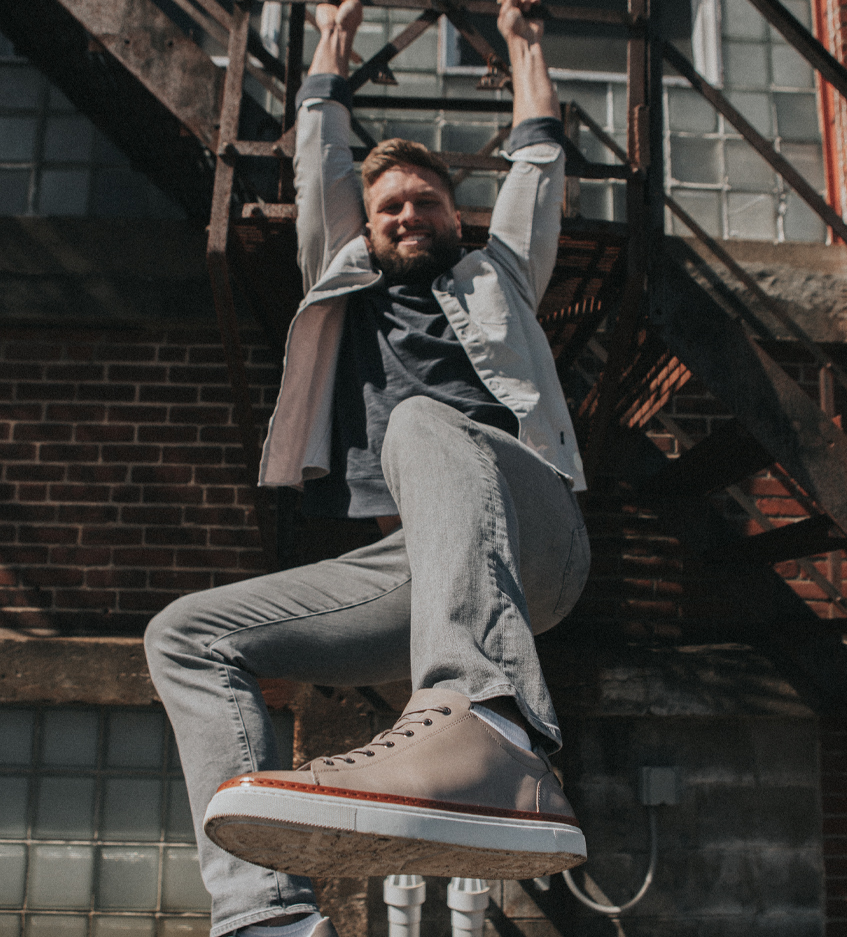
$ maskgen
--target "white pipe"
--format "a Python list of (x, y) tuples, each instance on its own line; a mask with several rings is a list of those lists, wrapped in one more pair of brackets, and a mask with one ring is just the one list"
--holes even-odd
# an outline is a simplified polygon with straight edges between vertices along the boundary
[(415, 875), (392, 875), (385, 878), (383, 888), (384, 901), (388, 908), (389, 937), (420, 937), (421, 907), (425, 899), (426, 886), (423, 877)]
[(449, 882), (447, 903), (451, 911), (452, 937), (482, 937), (485, 914), (489, 901), (490, 888), (484, 879), (454, 878)]

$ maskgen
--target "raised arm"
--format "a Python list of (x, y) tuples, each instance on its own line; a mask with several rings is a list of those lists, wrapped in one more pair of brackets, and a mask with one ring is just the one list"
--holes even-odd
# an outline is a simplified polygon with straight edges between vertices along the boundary
[(506, 41), (511, 64), (514, 95), (513, 114), (513, 126), (517, 126), (523, 121), (531, 118), (548, 117), (560, 118), (560, 107), (555, 89), (550, 78), (540, 43), (543, 32), (543, 20), (531, 18), (533, 8), (539, 5), (540, 0), (501, 0), (498, 29)]
[(354, 38), (363, 18), (363, 10), (361, 0), (345, 0), (339, 7), (329, 3), (318, 4), (315, 15), (320, 34), (320, 38), (308, 74), (334, 74), (344, 78), (349, 77), (349, 63)]
[(361, 0), (346, 0), (340, 7), (320, 3), (316, 13), (320, 34), (319, 42), (307, 77), (298, 95), (297, 143), (294, 163), (297, 206), (298, 261), (303, 275), (304, 290), (308, 291), (324, 273), (340, 250), (363, 231), (365, 218), (360, 186), (355, 173), (349, 145), (350, 129), (350, 91), (346, 80), (353, 40), (362, 18)]

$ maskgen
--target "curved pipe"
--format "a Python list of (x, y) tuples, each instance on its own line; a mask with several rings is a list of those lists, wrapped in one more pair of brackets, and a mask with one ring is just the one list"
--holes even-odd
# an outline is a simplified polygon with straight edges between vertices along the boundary
[(630, 909), (638, 903), (647, 891), (653, 880), (656, 868), (658, 856), (657, 827), (656, 813), (654, 807), (648, 807), (648, 813), (650, 833), (650, 858), (647, 872), (643, 884), (633, 898), (619, 906), (601, 904), (592, 900), (581, 891), (573, 879), (569, 870), (565, 870), (562, 874), (567, 885), (572, 894), (583, 904), (592, 910), (610, 916), (616, 916)]

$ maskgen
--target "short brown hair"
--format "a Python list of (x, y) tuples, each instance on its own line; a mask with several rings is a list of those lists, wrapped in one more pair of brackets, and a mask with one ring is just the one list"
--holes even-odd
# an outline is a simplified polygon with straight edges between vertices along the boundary
[(446, 163), (438, 156), (419, 143), (399, 138), (394, 138), (383, 141), (373, 148), (362, 163), (362, 179), (366, 199), (369, 189), (383, 173), (394, 167), (407, 165), (428, 170), (434, 173), (444, 185), (449, 195), (451, 203), (455, 206), (455, 188)]

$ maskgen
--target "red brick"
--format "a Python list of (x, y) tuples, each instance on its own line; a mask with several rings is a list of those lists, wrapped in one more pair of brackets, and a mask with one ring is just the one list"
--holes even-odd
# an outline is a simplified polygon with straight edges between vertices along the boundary
[(42, 400), (46, 401), (71, 400), (75, 399), (75, 388), (73, 384), (59, 383), (49, 383), (41, 381), (31, 383), (23, 382), (16, 384), (16, 400)]
[(244, 484), (246, 480), (246, 471), (243, 466), (196, 466), (194, 473), (195, 483), (205, 485), (227, 485), (227, 486)]
[(38, 361), (59, 360), (62, 355), (62, 346), (58, 344), (49, 344), (41, 342), (20, 342), (12, 341), (7, 344), (5, 354), (6, 360), (31, 360)]
[(154, 592), (150, 590), (138, 591), (125, 590), (120, 592), (118, 601), (120, 609), (136, 611), (146, 611), (152, 615), (180, 597), (180, 593)]
[(3, 369), (3, 374), (4, 378), (17, 382), (23, 381), (36, 382), (44, 381), (44, 368), (39, 364), (26, 364), (10, 365), (4, 362)]
[(43, 404), (3, 404), (0, 408), (0, 418), (13, 421), (38, 421), (42, 419)]
[(56, 608), (84, 609), (108, 609), (116, 607), (117, 595), (114, 591), (82, 589), (64, 590), (56, 590), (54, 604)]
[(177, 384), (188, 384), (201, 386), (216, 384), (228, 386), (229, 382), (228, 372), (226, 366), (194, 366), (172, 365), (169, 370), (170, 381)]
[(104, 442), (117, 443), (134, 441), (135, 435), (135, 427), (131, 425), (80, 424), (76, 426), (74, 438), (78, 442)]
[(215, 329), (210, 327), (206, 329), (199, 328), (185, 329), (175, 329), (169, 330), (166, 334), (166, 340), (168, 344), (174, 344), (180, 346), (212, 345), (219, 346), (221, 341), (219, 332)]
[(191, 347), (189, 350), (189, 363), (194, 364), (225, 363), (224, 349), (219, 345), (208, 347)]
[(838, 856), (829, 856), (825, 858), (824, 863), (825, 870), (827, 877), (834, 876), (847, 876), (847, 854)]
[(131, 473), (131, 482), (138, 484), (186, 484), (191, 481), (192, 470), (190, 466), (156, 465), (158, 466), (133, 466)]
[(808, 513), (799, 503), (790, 498), (761, 498), (755, 501), (760, 511), (770, 517), (807, 517)]
[(7, 481), (60, 481), (65, 477), (66, 467), (61, 465), (21, 464), (11, 464), (6, 466), (5, 474)]
[(20, 441), (47, 442), (65, 442), (71, 439), (73, 429), (71, 425), (63, 423), (54, 423), (41, 422), (37, 423), (17, 423), (14, 428), (14, 439)]
[(45, 587), (58, 586), (82, 586), (84, 579), (84, 575), (82, 570), (71, 567), (47, 566), (40, 566), (26, 570), (25, 579), (27, 584)]
[(241, 582), (254, 576), (254, 572), (242, 571), (215, 571), (213, 575), (213, 585), (214, 587)]
[(207, 541), (207, 533), (206, 528), (189, 526), (169, 527), (156, 526), (145, 529), (144, 543), (154, 545), (171, 545), (175, 546), (200, 545), (205, 545)]
[(82, 484), (55, 484), (50, 486), (50, 495), (52, 500), (64, 502), (83, 502), (102, 503), (109, 500), (110, 488), (104, 485)]
[(222, 447), (202, 446), (162, 446), (162, 461), (167, 464), (186, 464), (190, 465), (205, 464), (220, 464), (223, 459), (223, 451)]
[[(49, 559), (50, 563), (58, 565), (90, 567), (107, 565), (111, 558), (111, 552), (109, 548), (87, 547), (53, 547), (50, 551)], [(86, 577), (90, 574), (91, 570), (87, 568)]]
[(18, 542), (25, 543), (72, 544), (77, 542), (79, 532), (77, 527), (48, 526), (35, 526), (21, 525), (18, 530)]
[(48, 404), (46, 411), (46, 416), (49, 420), (73, 422), (102, 422), (106, 416), (106, 407), (92, 404)]
[(44, 484), (33, 484), (19, 483), (17, 493), (17, 499), (21, 502), (39, 502), (47, 500), (47, 486)]
[(142, 532), (140, 528), (117, 525), (113, 526), (94, 526), (83, 528), (81, 542), (86, 545), (137, 545), (142, 543)]
[(139, 400), (143, 402), (156, 403), (192, 403), (198, 400), (198, 388), (187, 385), (183, 386), (163, 385), (142, 385), (139, 389)]
[[(228, 383), (217, 386), (202, 385), (200, 389), (200, 400), (204, 403), (215, 403), (232, 404), (233, 400), (231, 387)], [(249, 396), (254, 406), (259, 402), (259, 389), (249, 388)]]
[(184, 486), (152, 485), (145, 487), (141, 499), (145, 504), (162, 503), (197, 504), (202, 503), (203, 493), (202, 488), (190, 485)]
[(0, 505), (0, 518), (8, 522), (18, 521), (34, 523), (48, 523), (56, 520), (58, 512), (56, 506), (51, 505), (35, 504), (6, 503)]
[(0, 423), (0, 440), (7, 440), (11, 438), (11, 425), (8, 423)]
[(36, 448), (34, 444), (20, 443), (0, 443), (0, 461), (34, 461), (36, 458)]
[(182, 519), (182, 507), (121, 507), (121, 522), (125, 524), (158, 525), (175, 525), (180, 523)]
[(141, 501), (142, 490), (140, 486), (126, 485), (113, 487), (112, 491), (111, 500), (115, 503), (137, 503)]
[(201, 426), (212, 424), (224, 424), (229, 422), (230, 416), (230, 408), (219, 406), (175, 406), (170, 409), (169, 419), (171, 423), (183, 423)]
[(235, 494), (233, 488), (229, 487), (208, 487), (205, 492), (205, 503), (212, 505), (226, 505), (233, 504), (235, 500)]
[(149, 365), (133, 364), (113, 364), (108, 367), (107, 374), (107, 380), (112, 381), (143, 383), (166, 383), (168, 372), (166, 366), (153, 364)]
[(150, 572), (150, 587), (163, 590), (198, 591), (210, 588), (211, 584), (211, 573), (207, 571), (163, 570), (156, 570)]
[(73, 363), (63, 363), (49, 366), (45, 368), (45, 376), (48, 380), (71, 381), (102, 381), (104, 377), (104, 369), (101, 365)]
[(241, 443), (240, 434), (238, 428), (234, 426), (210, 426), (201, 428), (200, 437), (200, 441), (206, 443), (219, 443), (224, 444)]
[(245, 512), (240, 508), (206, 507), (185, 507), (185, 522), (211, 526), (221, 526), (232, 527), (244, 525)]
[(175, 562), (178, 567), (185, 568), (199, 567), (204, 568), (235, 568), (238, 564), (238, 554), (235, 550), (190, 549), (176, 550)]
[(47, 563), (49, 558), (49, 548), (45, 546), (22, 546), (8, 550), (5, 562), (9, 565), (15, 567), (21, 567), (21, 573), (22, 579), (29, 580), (30, 567), (37, 567)]
[(110, 505), (100, 505), (96, 506), (83, 504), (73, 504), (71, 505), (60, 505), (57, 514), (57, 519), (64, 523), (75, 523), (97, 525), (104, 525), (113, 524), (118, 518), (118, 508)]
[(51, 592), (47, 590), (0, 589), (0, 608), (8, 609), (19, 608), (35, 608), (40, 607), (45, 608), (52, 605), (53, 598)]
[(127, 569), (90, 569), (85, 572), (85, 583), (88, 588), (143, 589), (147, 583), (147, 572), (143, 570)]
[(224, 546), (254, 548), (260, 547), (258, 530), (254, 527), (236, 529), (212, 528), (209, 532), (209, 543), (214, 546)]
[[(8, 524), (2, 524), (0, 527), (0, 543), (10, 543), (16, 540), (17, 529), (14, 525)], [(0, 569), (0, 583), (3, 583), (3, 571), (1, 566)]]
[(79, 462), (98, 462), (98, 446), (90, 444), (42, 444), (40, 448), (40, 461), (45, 462), (64, 462), (68, 463)]
[(160, 461), (161, 450), (159, 446), (131, 444), (117, 445), (106, 444), (102, 445), (102, 460), (108, 462), (125, 462), (129, 463), (144, 462), (151, 463)]
[(174, 363), (185, 362), (187, 355), (187, 349), (183, 347), (165, 346), (158, 348), (157, 359), (164, 362)]
[(795, 581), (790, 582), (791, 589), (801, 598), (807, 601), (818, 600), (826, 600), (825, 594), (821, 588), (811, 581)]
[(113, 402), (118, 401), (131, 402), (136, 399), (136, 385), (128, 384), (101, 383), (89, 385), (84, 384), (79, 386), (77, 397), (82, 401), (92, 401)]
[(155, 361), (156, 347), (148, 344), (140, 345), (118, 344), (105, 344), (98, 344), (94, 350), (94, 359), (102, 361), (126, 362), (131, 361), (138, 362)]
[(174, 551), (169, 549), (142, 547), (129, 547), (125, 548), (115, 548), (113, 555), (114, 566), (157, 567), (172, 566), (174, 558)]
[(126, 405), (124, 406), (109, 406), (107, 415), (109, 422), (114, 422), (134, 424), (141, 423), (165, 423), (167, 416), (167, 408), (149, 405)]
[(67, 477), (69, 482), (90, 483), (122, 483), (126, 478), (130, 469), (126, 466), (118, 465), (98, 465), (87, 464), (83, 465), (71, 465), (67, 467)]
[(198, 440), (198, 428), (189, 426), (167, 426), (155, 425), (145, 426), (138, 426), (138, 442), (173, 443), (192, 443)]

